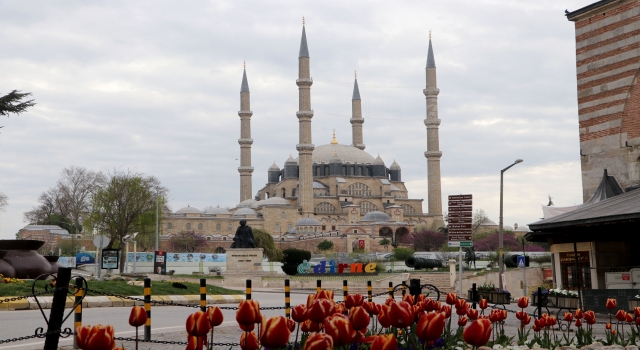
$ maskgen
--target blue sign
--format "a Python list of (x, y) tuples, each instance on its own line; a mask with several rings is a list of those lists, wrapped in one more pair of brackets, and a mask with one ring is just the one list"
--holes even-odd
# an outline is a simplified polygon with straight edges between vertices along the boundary
[(517, 267), (520, 268), (524, 268), (526, 265), (525, 256), (517, 256)]
[[(197, 253), (177, 253), (167, 252), (167, 262), (226, 262), (226, 254)], [(137, 262), (153, 262), (153, 258), (154, 256), (152, 252), (139, 252), (135, 253), (135, 257)], [(134, 253), (130, 252), (127, 256), (127, 261), (131, 263), (134, 259)]]
[(78, 253), (76, 256), (76, 265), (91, 264), (95, 263), (95, 258), (93, 254), (85, 253)]

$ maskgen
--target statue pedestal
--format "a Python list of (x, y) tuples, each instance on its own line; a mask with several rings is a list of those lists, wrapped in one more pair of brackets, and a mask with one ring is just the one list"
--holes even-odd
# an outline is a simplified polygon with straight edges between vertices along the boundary
[(262, 266), (263, 262), (263, 248), (229, 248), (226, 253), (226, 269), (225, 274), (231, 273), (232, 274), (237, 274), (241, 273), (246, 274), (250, 274), (254, 272), (262, 272), (263, 270)]

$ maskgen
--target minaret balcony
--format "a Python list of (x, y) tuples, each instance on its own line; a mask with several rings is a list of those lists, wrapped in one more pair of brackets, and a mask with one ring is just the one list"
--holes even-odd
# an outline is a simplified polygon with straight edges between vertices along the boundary
[(423, 92), (426, 97), (437, 97), (440, 91), (440, 89), (436, 88), (425, 88), (427, 89), (423, 89)]
[(351, 118), (350, 121), (351, 124), (362, 124), (364, 123), (364, 119), (362, 118)]
[(439, 119), (430, 119), (428, 118), (424, 120), (424, 124), (429, 128), (430, 127), (436, 127), (436, 128), (441, 124), (441, 120)]
[(297, 143), (296, 148), (299, 152), (307, 152), (311, 153), (315, 149), (315, 145), (313, 144), (298, 144)]
[(425, 151), (424, 154), (426, 158), (439, 158), (442, 156), (442, 152), (440, 151)]
[(251, 111), (238, 111), (238, 115), (241, 117), (251, 117), (253, 114), (253, 112)]
[(250, 166), (242, 166), (238, 167), (238, 172), (242, 174), (251, 174), (254, 170), (254, 168)]
[(296, 82), (297, 86), (306, 86), (310, 87), (313, 83), (313, 79), (311, 78), (300, 78), (302, 79), (297, 79)]
[(241, 138), (237, 140), (240, 145), (252, 145), (253, 141), (253, 139), (249, 138)]
[(314, 111), (312, 110), (309, 110), (305, 111), (298, 111), (297, 110), (296, 115), (299, 120), (309, 120), (313, 117), (314, 113)]

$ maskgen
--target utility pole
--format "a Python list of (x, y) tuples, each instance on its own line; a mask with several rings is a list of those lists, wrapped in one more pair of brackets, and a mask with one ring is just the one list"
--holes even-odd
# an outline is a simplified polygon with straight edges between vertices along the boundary
[(159, 216), (159, 196), (157, 193), (156, 200), (156, 214), (155, 233), (155, 251), (159, 251), (159, 232), (158, 228)]
[(503, 228), (503, 178), (504, 172), (512, 167), (517, 164), (524, 161), (521, 159), (517, 159), (514, 163), (505, 168), (501, 170), (500, 183), (500, 207), (499, 230), (499, 284), (500, 291), (504, 289), (503, 283), (504, 265), (504, 259)]

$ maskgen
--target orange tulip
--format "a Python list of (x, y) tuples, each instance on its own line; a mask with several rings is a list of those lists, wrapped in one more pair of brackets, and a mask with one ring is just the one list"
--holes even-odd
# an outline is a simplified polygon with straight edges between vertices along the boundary
[(352, 307), (361, 306), (363, 305), (364, 301), (364, 297), (360, 294), (349, 294), (345, 300), (345, 305), (347, 309), (351, 309)]
[(527, 297), (525, 296), (518, 298), (518, 307), (523, 309), (528, 307), (529, 301)]
[(378, 321), (380, 324), (382, 328), (387, 328), (391, 326), (391, 324), (389, 319), (387, 315), (387, 310), (389, 309), (384, 308), (379, 312), (378, 317)]
[(263, 317), (259, 336), (261, 345), (267, 348), (283, 348), (287, 343), (291, 333), (287, 319), (283, 316), (275, 316), (268, 319)]
[(575, 324), (575, 326), (579, 328), (582, 327), (582, 323), (581, 319), (576, 319)]
[(327, 290), (322, 290), (316, 294), (316, 299), (323, 299), (334, 300), (334, 292), (332, 289), (331, 291)]
[(209, 307), (206, 312), (207, 318), (211, 326), (212, 327), (216, 327), (223, 323), (224, 317), (219, 307), (215, 306), (216, 307)]
[(413, 295), (409, 294), (406, 294), (402, 297), (402, 301), (404, 301), (412, 305), (414, 305), (414, 299)]
[(583, 311), (580, 309), (576, 309), (574, 313), (574, 317), (577, 319), (582, 319), (584, 316)]
[(605, 327), (607, 331), (608, 330), (611, 330), (612, 326), (612, 325), (611, 323), (607, 323)]
[(202, 350), (206, 342), (206, 337), (188, 336), (187, 342), (187, 346), (185, 350)]
[(433, 299), (431, 298), (427, 298), (425, 301), (424, 307), (423, 309), (428, 312), (433, 311), (439, 310), (439, 306), (437, 302)]
[(204, 312), (198, 311), (193, 314), (189, 315), (186, 321), (186, 329), (188, 334), (192, 336), (203, 337), (201, 336), (206, 336), (211, 329), (211, 325), (209, 323), (207, 316)]
[(240, 339), (240, 346), (242, 350), (258, 350), (259, 348), (258, 340), (256, 334), (253, 332), (243, 332)]
[(446, 297), (446, 304), (451, 305), (455, 305), (458, 298), (456, 293), (448, 293)]
[(304, 304), (300, 304), (293, 307), (291, 311), (291, 316), (294, 321), (300, 323), (305, 321), (308, 319), (307, 310), (306, 306)]
[(314, 333), (316, 332), (310, 334), (305, 343), (303, 350), (333, 350), (334, 346), (332, 337), (324, 333)]
[(446, 319), (447, 318), (451, 317), (451, 307), (450, 307), (447, 305), (442, 305), (440, 309), (440, 312), (445, 314)]
[(146, 312), (144, 308), (140, 306), (133, 306), (130, 315), (129, 320), (129, 324), (134, 327), (138, 327), (143, 325), (145, 324), (147, 320), (147, 316)]
[(458, 325), (459, 327), (463, 327), (467, 324), (468, 320), (469, 319), (465, 316), (461, 316), (463, 317), (460, 317), (458, 321)]
[(629, 323), (633, 323), (634, 322), (634, 318), (632, 314), (630, 313), (626, 313), (625, 320), (625, 321)]
[(311, 306), (313, 302), (316, 298), (316, 294), (309, 294), (307, 298), (307, 302), (306, 306), (308, 310)]
[(485, 309), (488, 307), (488, 303), (486, 299), (481, 299), (478, 304), (479, 304), (480, 309), (484, 310)]
[(244, 300), (239, 303), (237, 312), (236, 313), (236, 321), (240, 324), (247, 326), (253, 324), (260, 323), (262, 319), (262, 314), (261, 316), (259, 302), (252, 300)]
[(370, 315), (378, 315), (381, 310), (381, 305), (377, 304), (374, 302), (364, 302), (362, 306), (369, 314)]
[(640, 317), (640, 307), (635, 307), (634, 310), (634, 317)]
[(300, 326), (300, 330), (303, 332), (317, 332), (321, 330), (321, 324), (319, 323), (314, 322), (310, 320), (305, 320), (307, 321), (302, 322)]
[(76, 338), (78, 347), (84, 350), (110, 350), (115, 347), (114, 332), (113, 326), (108, 325), (104, 326), (100, 325), (92, 326), (88, 325), (83, 327), (79, 327), (76, 331)]
[(395, 335), (391, 334), (385, 334), (376, 336), (371, 345), (370, 350), (394, 350), (398, 349), (397, 339), (396, 339)]
[(352, 340), (355, 335), (348, 318), (344, 315), (340, 314), (334, 314), (334, 315), (326, 319), (323, 324), (324, 325), (325, 333), (332, 337), (336, 347), (340, 347), (352, 342)]
[(479, 313), (477, 309), (470, 309), (467, 311), (467, 315), (469, 318), (470, 319), (474, 320), (478, 318)]
[(531, 320), (531, 316), (527, 315), (526, 316), (526, 317), (521, 320), (521, 326), (525, 327), (523, 326), (530, 324)]
[(318, 323), (322, 323), (327, 317), (335, 312), (335, 306), (332, 300), (325, 299), (317, 299), (313, 301), (311, 307), (307, 311), (308, 318), (314, 322)]
[(596, 319), (595, 314), (593, 311), (589, 310), (584, 312), (584, 318), (587, 323), (587, 324), (592, 325), (596, 323)]
[(464, 329), (463, 333), (463, 337), (466, 343), (473, 346), (477, 347), (484, 346), (488, 341), (491, 335), (492, 331), (491, 322), (485, 319), (479, 319), (472, 322), (469, 326)]
[(358, 331), (363, 330), (367, 328), (370, 322), (370, 316), (362, 306), (357, 306), (352, 308), (348, 317), (350, 321), (353, 328)]
[(606, 302), (606, 308), (610, 310), (616, 309), (617, 305), (617, 300), (613, 298), (608, 298)]
[(501, 321), (502, 321), (506, 320), (508, 315), (507, 310), (502, 310), (501, 317)]
[(618, 310), (618, 311), (615, 316), (615, 318), (619, 321), (624, 322), (626, 317), (626, 312), (623, 310)]
[(414, 322), (414, 316), (412, 307), (409, 303), (405, 302), (400, 302), (398, 303), (394, 303), (389, 306), (388, 318), (391, 325), (397, 328), (403, 328), (410, 327)]
[(564, 317), (564, 321), (570, 322), (569, 323), (573, 321), (573, 314), (570, 312), (565, 312)]
[(445, 318), (443, 314), (439, 312), (433, 312), (429, 313), (423, 313), (420, 317), (417, 324), (416, 329), (416, 334), (421, 340), (426, 341), (433, 341), (439, 338), (442, 334), (444, 330), (445, 326)]

